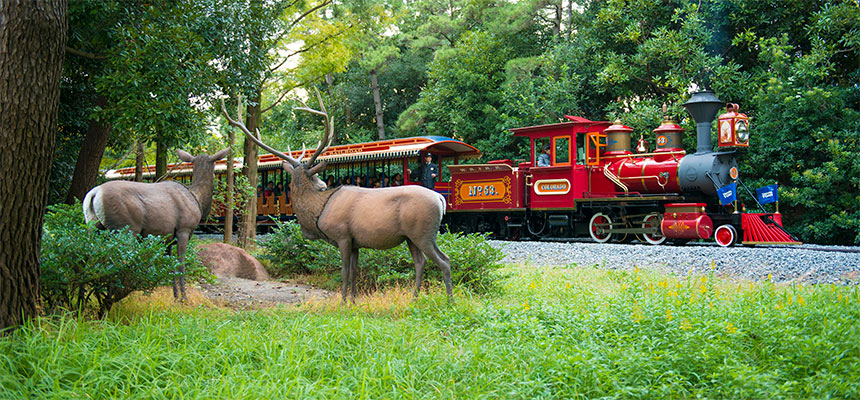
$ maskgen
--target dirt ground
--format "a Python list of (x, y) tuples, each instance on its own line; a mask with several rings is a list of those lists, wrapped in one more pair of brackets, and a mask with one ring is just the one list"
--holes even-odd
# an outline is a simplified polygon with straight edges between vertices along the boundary
[(216, 283), (212, 284), (205, 283), (201, 284), (201, 292), (215, 303), (225, 305), (235, 309), (244, 309), (257, 308), (283, 304), (300, 304), (312, 299), (322, 300), (335, 295), (336, 293), (299, 283), (275, 281), (256, 281), (233, 277), (218, 277)]

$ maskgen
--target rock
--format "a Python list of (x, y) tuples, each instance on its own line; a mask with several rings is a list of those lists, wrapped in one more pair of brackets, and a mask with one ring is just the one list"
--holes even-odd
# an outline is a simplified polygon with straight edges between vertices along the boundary
[(212, 274), (221, 277), (235, 277), (259, 281), (269, 279), (269, 275), (260, 262), (245, 251), (240, 248), (223, 243), (213, 243), (200, 246), (198, 254), (201, 260), (207, 267)]

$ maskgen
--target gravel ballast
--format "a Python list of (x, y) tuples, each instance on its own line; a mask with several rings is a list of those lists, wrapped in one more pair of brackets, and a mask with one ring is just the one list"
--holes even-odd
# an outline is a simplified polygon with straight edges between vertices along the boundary
[(635, 266), (644, 269), (656, 269), (680, 275), (709, 273), (713, 262), (715, 274), (726, 277), (750, 280), (765, 280), (770, 275), (774, 282), (828, 283), (860, 284), (860, 247), (844, 247), (805, 245), (801, 246), (767, 246), (722, 248), (710, 243), (690, 243), (682, 246), (662, 245), (656, 246), (640, 244), (601, 244), (590, 242), (524, 242), (490, 241), (493, 246), (502, 249), (506, 256), (503, 262), (539, 265), (560, 265), (596, 266), (611, 269), (631, 269)]

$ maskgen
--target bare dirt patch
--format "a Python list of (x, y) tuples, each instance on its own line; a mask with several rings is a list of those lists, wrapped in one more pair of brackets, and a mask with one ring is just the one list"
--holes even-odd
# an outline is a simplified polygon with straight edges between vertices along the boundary
[(318, 300), (327, 299), (336, 293), (300, 283), (276, 281), (257, 281), (233, 277), (218, 277), (214, 284), (202, 283), (200, 289), (204, 296), (210, 299), (215, 303), (227, 306), (234, 309), (241, 309), (262, 308), (282, 304), (301, 304), (311, 300)]

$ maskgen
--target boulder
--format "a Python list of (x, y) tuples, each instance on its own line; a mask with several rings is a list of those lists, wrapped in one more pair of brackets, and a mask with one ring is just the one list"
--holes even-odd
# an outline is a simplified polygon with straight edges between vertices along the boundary
[(269, 275), (261, 263), (243, 249), (224, 243), (211, 243), (199, 247), (198, 255), (200, 259), (207, 267), (212, 274), (221, 277), (227, 276), (260, 281), (269, 279)]

